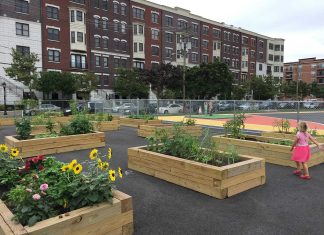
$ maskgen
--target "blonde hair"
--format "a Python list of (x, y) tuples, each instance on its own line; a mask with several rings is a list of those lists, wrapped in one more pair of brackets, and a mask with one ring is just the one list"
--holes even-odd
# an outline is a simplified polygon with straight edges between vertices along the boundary
[(302, 121), (303, 122), (299, 122), (298, 126), (298, 130), (302, 132), (306, 132), (308, 128), (307, 123)]

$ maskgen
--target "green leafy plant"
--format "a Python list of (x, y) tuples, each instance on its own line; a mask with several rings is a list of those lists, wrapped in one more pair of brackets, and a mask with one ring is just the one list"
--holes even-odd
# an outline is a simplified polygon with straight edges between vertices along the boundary
[(144, 114), (142, 115), (129, 115), (128, 118), (137, 119), (152, 120), (156, 119), (157, 118), (153, 115), (148, 114)]
[(15, 120), (16, 130), (17, 134), (19, 139), (24, 140), (29, 139), (31, 134), (31, 122), (29, 118), (23, 118), (20, 120)]
[(290, 129), (291, 125), (288, 119), (278, 119), (273, 122), (273, 127), (278, 129), (278, 132), (281, 133), (290, 133)]
[(46, 123), (46, 129), (50, 134), (54, 134), (56, 132), (54, 131), (55, 125), (52, 119), (50, 118), (49, 117)]
[(196, 121), (197, 120), (193, 119), (190, 118), (186, 120), (184, 124), (188, 126), (194, 126), (196, 122)]
[(91, 133), (93, 130), (93, 126), (89, 119), (88, 119), (86, 115), (80, 114), (79, 114), (74, 117), (73, 118), (69, 124), (65, 125), (61, 125), (60, 135), (71, 135), (84, 134)]
[(245, 127), (244, 122), (246, 118), (244, 114), (245, 113), (242, 113), (234, 115), (233, 119), (232, 119), (228, 121), (223, 125), (226, 137), (228, 134), (234, 138), (241, 138), (242, 134), (242, 129), (246, 128)]
[(269, 141), (269, 143), (281, 145), (287, 146), (291, 146), (293, 143), (293, 141), (289, 140), (272, 140), (274, 141)]

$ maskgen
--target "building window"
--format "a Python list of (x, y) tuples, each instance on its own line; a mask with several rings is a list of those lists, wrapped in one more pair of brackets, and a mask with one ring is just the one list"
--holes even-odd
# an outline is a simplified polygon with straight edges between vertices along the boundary
[(251, 44), (254, 48), (256, 45), (256, 40), (253, 38), (251, 38)]
[(117, 14), (119, 13), (119, 5), (116, 3), (113, 4), (114, 13)]
[(95, 47), (99, 48), (100, 46), (100, 38), (99, 37), (95, 37), (94, 39), (94, 43)]
[(102, 20), (102, 26), (103, 30), (108, 30), (108, 21), (106, 20)]
[(151, 69), (155, 71), (157, 71), (159, 67), (159, 63), (153, 62), (151, 64)]
[(145, 11), (141, 9), (137, 8), (133, 8), (133, 17), (135, 18), (144, 20), (144, 13)]
[(48, 61), (51, 62), (60, 62), (60, 51), (56, 50), (48, 50)]
[(70, 20), (71, 22), (75, 22), (75, 12), (76, 11), (72, 10), (70, 12)]
[(274, 66), (274, 72), (279, 72), (280, 66)]
[(165, 53), (166, 58), (172, 58), (172, 49), (168, 48), (166, 48)]
[(16, 23), (16, 35), (25, 36), (29, 36), (29, 25), (27, 24), (20, 23)]
[(22, 55), (23, 56), (29, 56), (30, 54), (30, 47), (22, 46), (18, 46), (17, 44), (16, 48), (16, 52)]
[(59, 9), (55, 7), (49, 6), (46, 7), (47, 18), (51, 19), (55, 19), (58, 20), (59, 18)]
[(165, 23), (166, 21), (166, 26), (172, 27), (173, 25), (173, 18), (168, 16), (166, 16), (165, 21), (166, 19)]
[(261, 64), (259, 64), (259, 71), (263, 71), (262, 70), (263, 65)]
[(159, 47), (153, 46), (151, 47), (152, 55), (155, 56), (159, 56)]
[(114, 32), (119, 32), (119, 22), (115, 21), (117, 22), (114, 22)]
[(283, 73), (283, 66), (280, 67), (280, 72)]
[(83, 32), (77, 32), (77, 41), (79, 42), (83, 42)]
[(280, 62), (280, 56), (279, 55), (275, 55), (274, 58), (275, 63), (276, 62)]
[(198, 55), (199, 54), (193, 53), (192, 52), (191, 57), (192, 62), (198, 62)]
[(114, 49), (117, 51), (121, 50), (120, 49), (120, 41), (119, 40), (115, 40), (114, 43)]
[(59, 30), (57, 29), (52, 28), (48, 28), (48, 40), (52, 40), (59, 41)]
[(269, 43), (269, 50), (273, 50), (274, 45), (272, 44), (274, 43)]
[(95, 18), (94, 21), (95, 28), (98, 29), (99, 27), (99, 19), (97, 18)]
[(208, 35), (209, 27), (207, 26), (203, 26), (203, 31), (201, 32), (205, 35)]
[(75, 43), (75, 33), (73, 30), (71, 33), (71, 43)]
[(108, 0), (103, 0), (102, 5), (103, 10), (108, 10)]
[(126, 15), (126, 6), (125, 5), (121, 5), (120, 8), (121, 15)]
[(136, 61), (134, 61), (133, 66), (136, 68), (140, 69), (144, 69), (144, 62)]
[(121, 50), (125, 52), (126, 50), (127, 52), (127, 42), (123, 41), (121, 43)]
[(137, 43), (134, 43), (133, 50), (135, 52), (137, 52)]
[(142, 52), (144, 51), (144, 47), (143, 43), (139, 43), (139, 51)]
[(28, 14), (29, 12), (29, 1), (23, 0), (15, 0), (15, 10), (16, 12)]
[(121, 59), (120, 62), (120, 67), (125, 68), (127, 67), (127, 60), (125, 59)]
[(284, 45), (281, 45), (281, 51), (284, 51)]
[(248, 45), (248, 37), (243, 36), (242, 39), (242, 44), (247, 45)]
[(198, 24), (192, 24), (192, 31), (196, 33), (198, 32)]
[(192, 47), (194, 48), (198, 48), (198, 39), (194, 38), (191, 39)]
[(108, 39), (107, 38), (103, 38), (102, 43), (103, 41), (103, 48), (107, 49), (108, 47)]
[(203, 40), (202, 42), (202, 46), (205, 48), (208, 48), (208, 41), (207, 40)]
[(76, 20), (79, 21), (83, 22), (83, 12), (81, 11), (76, 11)]
[(73, 2), (81, 4), (85, 4), (85, 0), (72, 0), (72, 2)]
[(96, 8), (100, 8), (99, 1), (100, 0), (93, 0), (93, 6)]
[(254, 70), (255, 68), (255, 63), (250, 63), (250, 69)]
[(152, 11), (151, 16), (152, 23), (158, 23), (158, 14), (153, 12)]
[(152, 35), (152, 39), (154, 40), (158, 40), (159, 38), (159, 31), (154, 29), (153, 28), (151, 33)]
[(101, 59), (100, 56), (95, 56), (95, 65), (96, 67), (100, 67), (101, 66), (100, 63), (101, 62), (100, 59)]
[(264, 52), (259, 52), (259, 59), (262, 60), (264, 58), (263, 53)]
[(187, 25), (188, 26), (186, 21), (180, 20), (178, 20), (178, 28), (181, 29), (187, 29)]
[(208, 62), (208, 55), (203, 55), (202, 58), (202, 62), (207, 64)]
[(213, 29), (213, 36), (219, 38), (220, 38), (221, 34), (221, 31), (218, 29)]
[(271, 54), (268, 55), (268, 60), (273, 61), (273, 55)]
[(284, 61), (284, 57), (282, 55), (281, 57), (281, 62), (283, 62)]
[(86, 56), (84, 55), (72, 54), (71, 57), (71, 67), (74, 68), (85, 69), (86, 67)]
[(275, 51), (280, 51), (280, 45), (275, 45)]
[(126, 31), (126, 24), (122, 23), (121, 26), (121, 33), (124, 33), (125, 35)]
[(108, 59), (110, 58), (106, 57), (103, 57), (103, 67), (107, 68), (108, 66)]
[(259, 42), (259, 47), (262, 48), (264, 47), (264, 43), (261, 39)]
[(173, 42), (173, 33), (168, 33), (164, 34), (166, 35), (166, 42), (171, 43)]

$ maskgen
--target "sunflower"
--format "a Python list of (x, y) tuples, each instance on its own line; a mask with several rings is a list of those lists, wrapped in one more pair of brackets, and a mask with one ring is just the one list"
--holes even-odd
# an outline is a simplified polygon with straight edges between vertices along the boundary
[(109, 163), (107, 162), (103, 162), (102, 166), (104, 170), (107, 170), (109, 166)]
[(103, 170), (103, 163), (101, 159), (99, 157), (98, 162), (98, 168), (102, 170)]
[(82, 170), (82, 165), (81, 164), (77, 164), (73, 169), (73, 170), (76, 175), (80, 174), (80, 173)]
[(112, 149), (110, 148), (108, 148), (108, 152), (107, 157), (109, 159), (111, 159), (112, 155)]
[(75, 159), (73, 160), (72, 160), (70, 164), (72, 165), (72, 169), (73, 168), (77, 165), (77, 160)]
[(61, 170), (64, 172), (68, 170), (69, 170), (69, 166), (67, 165), (65, 165), (61, 167)]
[(67, 168), (68, 170), (72, 170), (74, 167), (72, 163), (72, 162), (68, 164), (67, 163)]
[(109, 177), (112, 182), (114, 182), (116, 179), (115, 170), (109, 170)]
[(96, 159), (98, 155), (98, 150), (97, 149), (93, 149), (90, 153), (89, 158), (92, 160)]
[(1, 144), (0, 147), (0, 152), (5, 153), (9, 152), (8, 151), (8, 147), (4, 144)]
[(118, 171), (119, 177), (122, 178), (123, 177), (123, 173), (121, 168), (119, 166)]
[(11, 151), (11, 156), (14, 158), (18, 156), (19, 154), (19, 150), (16, 148), (12, 148)]

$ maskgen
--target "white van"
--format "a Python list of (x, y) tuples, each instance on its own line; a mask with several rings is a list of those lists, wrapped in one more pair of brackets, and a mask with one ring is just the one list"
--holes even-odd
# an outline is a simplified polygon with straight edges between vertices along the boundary
[(317, 99), (309, 99), (303, 102), (304, 109), (305, 108), (312, 109), (320, 107), (319, 106), (319, 101), (318, 103)]

